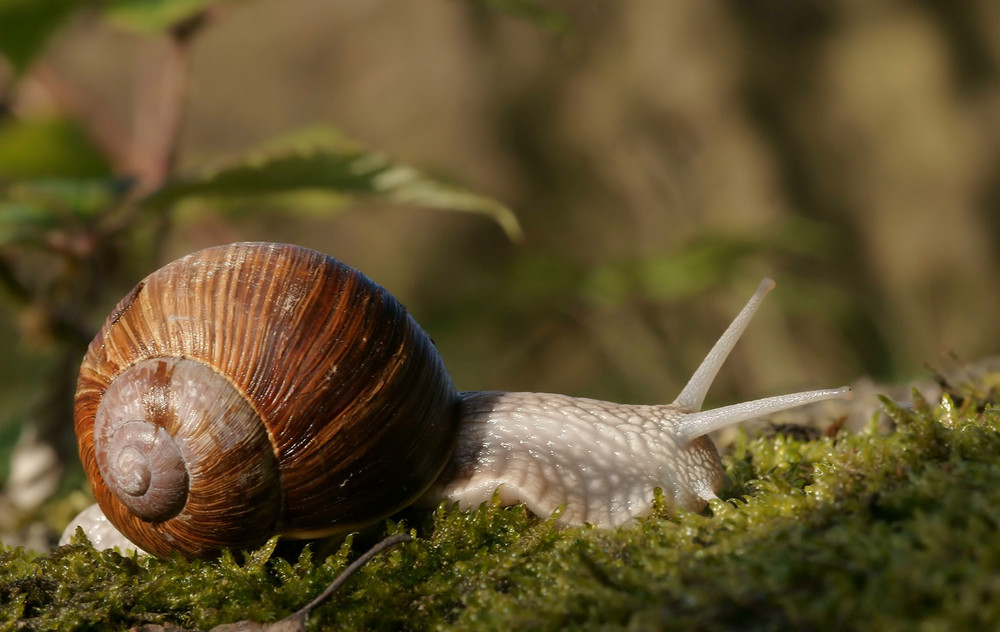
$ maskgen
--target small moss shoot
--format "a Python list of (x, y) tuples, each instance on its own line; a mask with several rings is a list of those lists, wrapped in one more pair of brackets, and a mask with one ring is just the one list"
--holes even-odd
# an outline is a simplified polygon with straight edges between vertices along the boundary
[[(377, 536), (409, 531), (416, 539), (380, 554), (309, 617), (309, 629), (592, 630), (933, 630), (996, 629), (1000, 624), (1000, 415), (985, 396), (970, 392), (931, 404), (918, 398), (909, 410), (883, 401), (895, 430), (879, 434), (874, 424), (865, 432), (808, 440), (787, 436), (738, 439), (725, 458), (730, 483), (704, 513), (667, 512), (661, 502), (652, 516), (624, 529), (556, 528), (551, 519), (538, 519), (519, 506), (503, 508), (494, 503), (469, 512), (441, 505), (436, 511), (407, 511), (404, 518), (386, 522)], [(311, 601), (369, 542), (350, 537), (332, 554), (320, 557), (313, 545), (276, 554), (277, 539), (250, 553), (228, 553), (212, 561), (125, 556), (77, 542), (44, 556), (12, 548), (0, 549), (0, 629), (26, 630), (125, 629), (145, 623), (170, 623), (199, 630), (239, 620), (276, 621)]]

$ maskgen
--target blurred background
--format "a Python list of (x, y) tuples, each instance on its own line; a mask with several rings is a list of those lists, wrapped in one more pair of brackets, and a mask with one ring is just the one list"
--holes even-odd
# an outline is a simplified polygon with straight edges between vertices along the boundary
[[(585, 0), (349, 0), (123, 1), (5, 0), (0, 5), (0, 376), (0, 480), (10, 478), (17, 442), (50, 446), (41, 463), (67, 463), (66, 473), (44, 489), (84, 489), (70, 429), (72, 389), (84, 347), (118, 299), (141, 277), (173, 258), (206, 246), (241, 240), (288, 241), (328, 252), (359, 268), (394, 293), (433, 337), (459, 388), (551, 391), (637, 403), (669, 402), (764, 275), (779, 283), (710, 391), (708, 405), (851, 382), (862, 377), (899, 385), (1000, 351), (1000, 4), (991, 1), (899, 0), (894, 2)], [(395, 189), (374, 177), (357, 183), (344, 174), (370, 162), (417, 176), (421, 191)]]

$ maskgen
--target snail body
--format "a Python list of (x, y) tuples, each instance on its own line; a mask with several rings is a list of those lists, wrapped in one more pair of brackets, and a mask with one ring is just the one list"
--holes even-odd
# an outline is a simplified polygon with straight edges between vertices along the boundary
[(773, 282), (766, 279), (672, 405), (630, 406), (553, 394), (456, 391), (429, 337), (388, 292), (354, 269), (326, 255), (287, 244), (244, 243), (203, 250), (168, 264), (139, 283), (116, 307), (88, 349), (80, 371), (74, 417), (80, 455), (100, 509), (69, 525), (64, 540), (80, 525), (111, 545), (107, 522), (143, 550), (159, 555), (209, 556), (223, 548), (253, 547), (273, 535), (315, 537), (349, 531), (380, 520), (420, 498), (452, 500), (467, 508), (488, 500), (497, 489), (504, 502), (521, 502), (544, 517), (561, 507), (560, 522), (613, 527), (647, 514), (657, 486), (671, 505), (699, 511), (715, 494), (723, 479), (720, 459), (707, 434), (718, 428), (800, 404), (846, 395), (848, 389), (811, 391), (698, 412), (711, 381)]

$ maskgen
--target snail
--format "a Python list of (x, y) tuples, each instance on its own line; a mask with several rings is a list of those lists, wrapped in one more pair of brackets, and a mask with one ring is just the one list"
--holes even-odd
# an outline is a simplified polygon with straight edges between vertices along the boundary
[(698, 511), (714, 498), (724, 479), (720, 457), (707, 434), (725, 426), (803, 404), (850, 395), (848, 387), (777, 396), (699, 412), (711, 382), (774, 282), (766, 278), (673, 402), (666, 405), (624, 405), (554, 394), (456, 391), (431, 340), (395, 298), (363, 274), (332, 257), (296, 245), (243, 242), (195, 252), (151, 273), (120, 301), (90, 345), (81, 366), (74, 415), (80, 457), (97, 502), (66, 530), (70, 536), (80, 524), (91, 537), (112, 546), (119, 531), (139, 548), (157, 555), (211, 556), (223, 548), (249, 548), (274, 535), (308, 539), (353, 530), (375, 522), (420, 499), (476, 506), (498, 493), (503, 503), (523, 502), (533, 513), (570, 525), (619, 526), (649, 513), (658, 487), (668, 505)]

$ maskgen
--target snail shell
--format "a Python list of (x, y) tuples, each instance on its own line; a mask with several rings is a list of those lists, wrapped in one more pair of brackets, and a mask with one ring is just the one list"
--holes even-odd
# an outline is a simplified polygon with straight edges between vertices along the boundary
[(118, 304), (89, 348), (82, 365), (75, 404), (75, 424), (81, 459), (100, 507), (112, 524), (145, 550), (162, 556), (176, 550), (190, 556), (206, 556), (224, 547), (251, 547), (276, 533), (310, 538), (367, 525), (410, 503), (436, 479), (454, 445), (459, 399), (431, 341), (394, 297), (359, 272), (326, 255), (294, 246), (273, 244), (236, 244), (200, 251), (169, 264), (144, 279)]

